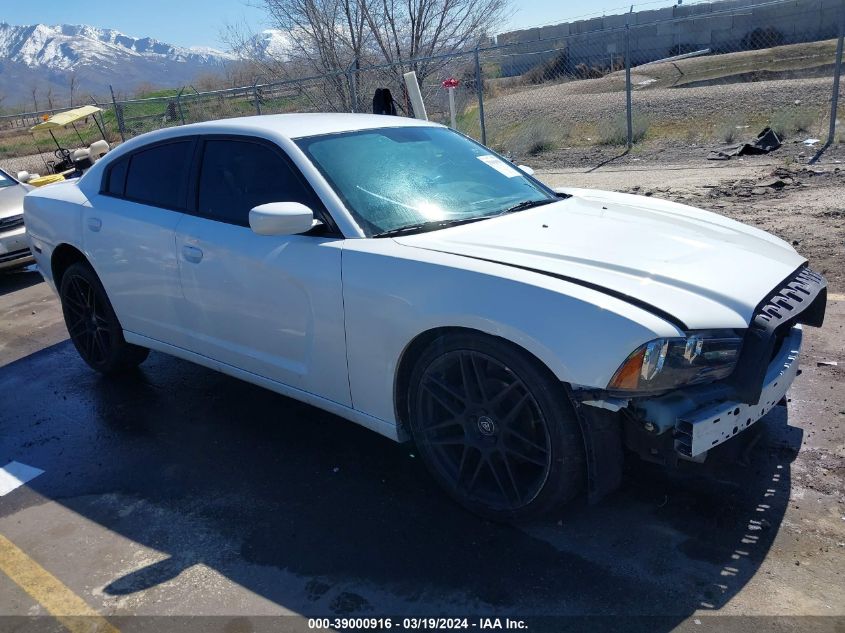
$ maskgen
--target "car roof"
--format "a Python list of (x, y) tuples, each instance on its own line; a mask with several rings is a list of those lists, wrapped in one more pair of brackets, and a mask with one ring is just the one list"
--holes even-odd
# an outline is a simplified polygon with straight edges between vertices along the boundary
[(200, 133), (230, 133), (234, 131), (269, 131), (291, 139), (303, 137), (380, 128), (399, 127), (440, 126), (438, 124), (413, 118), (383, 115), (340, 113), (292, 113), (231, 118), (185, 125), (178, 128), (184, 135), (192, 131)]

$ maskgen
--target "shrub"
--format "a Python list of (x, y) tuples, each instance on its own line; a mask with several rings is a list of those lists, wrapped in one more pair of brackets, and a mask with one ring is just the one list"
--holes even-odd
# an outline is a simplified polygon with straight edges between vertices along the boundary
[(805, 108), (786, 108), (774, 112), (770, 120), (769, 126), (782, 138), (795, 134), (805, 133), (810, 131), (815, 123), (817, 118), (816, 114), (813, 110)]
[(731, 121), (724, 121), (716, 126), (715, 134), (719, 140), (727, 144), (733, 143), (739, 140), (740, 134), (740, 130), (735, 122)]
[[(627, 119), (625, 114), (621, 113), (615, 117), (612, 121), (605, 125), (600, 125), (600, 129), (598, 139), (599, 144), (604, 145), (625, 145), (627, 142)], [(634, 114), (632, 124), (632, 142), (636, 143), (640, 141), (645, 137), (649, 127), (649, 123), (648, 119), (642, 116)]]
[(533, 156), (555, 148), (558, 144), (561, 133), (554, 130), (551, 124), (547, 124), (539, 121), (530, 121), (517, 129), (511, 141), (506, 144), (511, 153), (516, 157)]
[(567, 49), (558, 53), (552, 58), (534, 66), (525, 73), (524, 77), (529, 83), (536, 84), (562, 79), (568, 74), (569, 60)]
[(782, 45), (784, 42), (784, 35), (780, 31), (773, 27), (757, 27), (743, 37), (741, 44), (743, 49), (757, 49), (768, 48)]

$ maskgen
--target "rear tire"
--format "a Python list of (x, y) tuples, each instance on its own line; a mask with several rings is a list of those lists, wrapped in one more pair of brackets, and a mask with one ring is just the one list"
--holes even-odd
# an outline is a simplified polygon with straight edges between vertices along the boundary
[(409, 381), (407, 420), (421, 456), (435, 479), (457, 501), (472, 512), (495, 521), (515, 521), (543, 514), (567, 502), (584, 489), (585, 465), (583, 440), (575, 414), (562, 385), (548, 369), (526, 352), (499, 338), (478, 334), (453, 333), (437, 338), (417, 359)]
[(102, 284), (93, 269), (86, 263), (74, 263), (61, 275), (60, 296), (65, 323), (72, 341), (83, 360), (93, 369), (104, 374), (120, 373), (136, 367), (147, 358), (150, 350), (125, 342), (123, 331)]

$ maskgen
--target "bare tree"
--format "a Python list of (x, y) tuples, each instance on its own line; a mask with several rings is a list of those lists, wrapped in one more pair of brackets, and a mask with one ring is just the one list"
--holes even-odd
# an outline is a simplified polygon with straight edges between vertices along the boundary
[(49, 85), (47, 90), (46, 97), (48, 105), (48, 109), (52, 110), (54, 109), (53, 92), (53, 86)]
[(260, 36), (251, 35), (244, 27), (230, 27), (223, 37), (241, 57), (260, 67), (263, 75), (285, 78), (300, 77), (307, 75), (325, 75), (319, 85), (331, 105), (339, 109), (348, 109), (351, 104), (351, 78), (359, 75), (348, 72), (367, 65), (391, 64), (390, 69), (380, 72), (381, 78), (400, 85), (402, 73), (414, 69), (421, 81), (442, 66), (442, 61), (411, 62), (418, 57), (427, 57), (474, 48), (484, 35), (497, 27), (505, 16), (509, 0), (336, 0), (254, 0), (254, 5), (265, 11), (270, 25), (286, 34), (287, 44), (284, 51), (268, 51)]
[(197, 76), (193, 82), (191, 87), (199, 91), (212, 91), (227, 87), (226, 84), (228, 83), (225, 77), (212, 73), (204, 73)]
[(38, 87), (37, 84), (32, 84), (30, 87), (30, 92), (33, 103), (34, 109), (35, 112), (39, 111), (37, 96)]
[(78, 76), (76, 72), (72, 71), (69, 75), (69, 87), (70, 107), (74, 107), (74, 102), (75, 92), (78, 87)]
[(425, 58), (473, 48), (505, 18), (508, 7), (508, 0), (407, 0), (400, 2), (393, 0), (375, 0), (364, 7), (370, 32), (386, 62), (396, 65), (397, 75), (412, 68), (421, 82), (443, 63), (438, 60), (410, 61), (419, 58)]
[[(143, 98), (149, 96), (149, 94), (159, 89), (158, 87), (147, 81), (139, 82), (135, 87), (134, 92), (134, 98)], [(118, 93), (118, 98), (122, 100), (120, 93)]]
[(285, 79), (305, 75), (327, 75), (323, 85), (325, 96), (336, 107), (346, 109), (351, 105), (347, 71), (357, 65), (364, 54), (366, 45), (371, 42), (367, 29), (364, 4), (370, 0), (256, 0), (255, 4), (267, 14), (273, 27), (285, 33), (285, 43), (281, 49), (269, 50), (260, 33), (256, 36), (242, 26), (229, 27), (223, 37), (240, 56), (259, 68), (262, 76)]

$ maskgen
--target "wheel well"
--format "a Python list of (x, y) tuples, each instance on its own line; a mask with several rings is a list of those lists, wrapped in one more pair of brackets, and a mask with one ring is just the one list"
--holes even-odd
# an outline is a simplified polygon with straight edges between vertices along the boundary
[(470, 334), (488, 338), (501, 340), (525, 353), (548, 372), (554, 374), (548, 366), (535, 355), (521, 346), (511, 341), (473, 328), (455, 327), (444, 327), (428, 330), (418, 335), (405, 348), (399, 362), (394, 387), (394, 396), (396, 419), (401, 426), (406, 427), (407, 420), (409, 381), (417, 360), (428, 346), (436, 339), (446, 334), (455, 333)]
[(82, 262), (87, 262), (85, 255), (76, 248), (68, 244), (61, 244), (54, 249), (51, 259), (51, 269), (53, 281), (57, 289), (61, 288), (61, 280), (64, 273), (72, 264)]
[[(620, 485), (623, 461), (622, 432), (620, 415), (604, 410), (580, 406), (571, 396), (571, 386), (559, 381), (565, 396), (569, 399), (580, 428), (585, 451), (589, 498), (594, 503)], [(500, 340), (525, 353), (542, 369), (558, 380), (550, 368), (533, 353), (510, 340), (470, 328), (447, 327), (433, 329), (420, 334), (406, 347), (400, 359), (395, 382), (395, 396), (396, 418), (399, 425), (407, 431), (407, 418), (410, 378), (415, 364), (426, 348), (439, 337), (448, 333), (463, 333)], [(410, 431), (406, 434), (410, 440)]]

